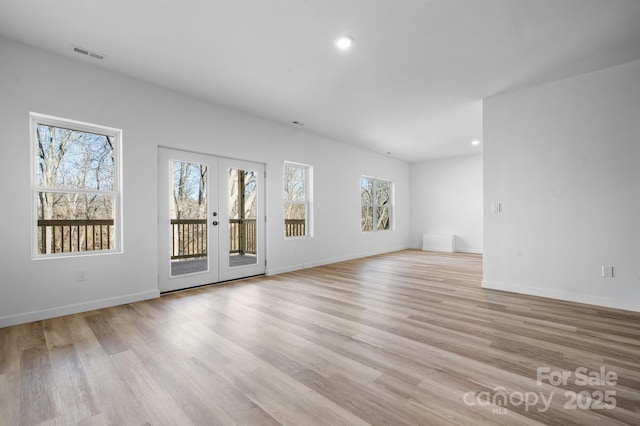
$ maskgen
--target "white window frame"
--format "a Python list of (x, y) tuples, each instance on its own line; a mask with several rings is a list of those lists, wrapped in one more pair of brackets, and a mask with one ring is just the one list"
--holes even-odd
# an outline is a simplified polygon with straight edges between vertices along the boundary
[[(284, 197), (284, 190), (283, 193), (283, 215), (284, 213), (284, 207), (286, 203), (301, 204), (305, 205), (305, 235), (297, 236), (286, 236), (286, 229), (284, 235), (284, 239), (290, 239), (311, 238), (314, 236), (313, 227), (313, 166), (301, 163), (289, 161), (284, 161), (283, 172), (283, 189), (285, 184), (284, 179), (284, 170), (289, 167), (305, 170), (305, 200), (301, 201), (291, 200)], [(283, 226), (286, 219), (287, 218), (283, 218)]]
[[(70, 257), (103, 255), (108, 254), (123, 253), (122, 198), (122, 181), (121, 177), (122, 165), (122, 130), (110, 127), (48, 115), (30, 112), (29, 116), (30, 124), (30, 160), (32, 197), (31, 222), (31, 245), (32, 259), (46, 259)], [(76, 189), (43, 187), (39, 185), (38, 176), (38, 166), (36, 149), (37, 125), (53, 126), (60, 128), (114, 137), (114, 175), (113, 190)], [(114, 240), (110, 249), (102, 250), (81, 251), (38, 254), (38, 192), (46, 192), (96, 194), (109, 195), (113, 197), (113, 212)]]
[[(392, 231), (395, 229), (394, 222), (395, 214), (394, 210), (395, 200), (395, 187), (394, 182), (388, 179), (377, 178), (370, 176), (364, 175), (360, 176), (359, 185), (361, 206), (360, 211), (360, 229), (362, 233), (379, 232)], [(389, 184), (390, 191), (388, 208), (389, 214), (389, 224), (387, 229), (378, 229), (376, 225), (377, 224), (378, 216), (377, 209), (381, 207), (386, 207), (377, 204), (377, 182), (385, 182)], [(373, 182), (373, 204), (362, 204), (362, 197), (361, 193), (362, 189), (362, 180), (369, 180)], [(371, 207), (373, 211), (373, 226), (371, 230), (362, 230), (362, 209), (366, 207)]]

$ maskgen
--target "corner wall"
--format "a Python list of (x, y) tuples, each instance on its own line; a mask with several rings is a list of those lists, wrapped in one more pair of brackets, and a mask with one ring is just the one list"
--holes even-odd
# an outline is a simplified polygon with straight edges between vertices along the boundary
[[(265, 163), (267, 170), (267, 253), (269, 274), (406, 248), (409, 244), (409, 164), (283, 125), (228, 109), (94, 66), (82, 60), (75, 60), (0, 38), (0, 147), (2, 154), (0, 197), (2, 201), (0, 227), (0, 327), (154, 297), (158, 297), (157, 198), (157, 149), (158, 145)], [(29, 111), (123, 129), (123, 254), (32, 260), (30, 252), (31, 212)], [(285, 160), (314, 165), (314, 196), (315, 238), (284, 240), (282, 197), (282, 168)], [(377, 176), (395, 181), (396, 187), (396, 228), (393, 232), (360, 233), (360, 175)], [(89, 274), (86, 281), (77, 281), (77, 271), (83, 269)]]
[[(632, 310), (640, 312), (640, 61), (487, 99), (484, 103), (484, 287)], [(601, 278), (601, 265), (614, 265), (614, 278)], [(501, 202), (502, 213), (491, 213), (491, 204)]]
[(437, 234), (456, 234), (456, 252), (483, 253), (483, 195), (482, 181), (483, 159), (482, 154), (473, 155), (431, 160), (411, 164), (411, 247), (422, 248), (422, 235), (426, 233)]

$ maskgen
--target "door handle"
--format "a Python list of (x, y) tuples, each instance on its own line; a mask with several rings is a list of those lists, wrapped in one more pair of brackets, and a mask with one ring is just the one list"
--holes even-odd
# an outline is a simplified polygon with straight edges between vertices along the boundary
[(218, 225), (218, 221), (214, 221), (213, 220), (212, 225), (217, 226)]

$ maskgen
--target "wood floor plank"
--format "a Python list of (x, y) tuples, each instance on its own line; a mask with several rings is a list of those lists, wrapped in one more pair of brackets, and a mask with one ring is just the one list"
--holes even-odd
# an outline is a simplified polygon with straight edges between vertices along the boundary
[[(226, 284), (172, 293), (156, 299), (0, 329), (0, 425), (212, 424), (291, 425), (339, 424), (448, 425), (640, 425), (640, 313), (482, 289), (482, 255), (450, 254), (406, 250), (268, 277), (257, 277)], [(577, 382), (580, 367), (589, 374), (616, 373), (615, 382)], [(551, 383), (548, 375), (538, 382), (538, 368), (554, 374), (569, 374), (566, 383)], [(607, 391), (616, 408), (591, 406)]]
[(49, 355), (58, 410), (60, 414), (59, 419), (68, 424), (80, 422), (87, 418), (90, 418), (99, 413), (95, 398), (79, 359), (74, 346), (70, 344), (63, 346), (55, 346), (49, 350)]
[(233, 363), (220, 374), (231, 382), (253, 401), (278, 422), (285, 425), (311, 425), (315, 424), (324, 425), (363, 425), (368, 424), (356, 415), (334, 403), (290, 376), (283, 374), (272, 368), (258, 368), (254, 370), (247, 370), (246, 366)]
[(64, 321), (64, 317), (59, 317), (51, 319), (43, 321), (43, 329), (47, 348), (51, 349), (60, 346), (64, 346), (72, 344), (73, 340)]
[[(209, 329), (211, 332), (200, 331), (223, 350), (223, 354), (234, 361), (218, 373), (238, 388), (257, 405), (279, 422), (292, 425), (307, 424), (314, 424), (314, 420), (326, 424), (366, 424), (361, 419), (330, 401), (323, 398), (316, 392), (293, 378), (290, 373), (299, 371), (303, 368), (288, 360), (284, 351), (278, 358), (268, 358), (259, 348), (259, 341), (250, 349), (244, 349), (242, 342), (231, 341), (223, 336), (235, 325), (227, 323), (224, 328)], [(242, 326), (237, 324), (236, 331), (240, 333), (237, 338), (245, 333)], [(264, 355), (266, 359), (259, 357)]]
[(126, 344), (118, 333), (109, 323), (107, 318), (105, 317), (104, 312), (108, 312), (111, 310), (104, 310), (94, 315), (85, 317), (85, 320), (91, 330), (106, 352), (112, 355), (130, 349)]
[(0, 374), (0, 424), (17, 425), (21, 423), (20, 409), (21, 403), (20, 382), (21, 380), (20, 373), (16, 371), (9, 372)]
[(150, 424), (150, 418), (140, 406), (140, 402), (133, 397), (134, 390), (127, 387), (127, 384), (114, 364), (111, 357), (104, 349), (89, 327), (82, 314), (63, 317), (73, 339), (76, 351), (94, 396), (94, 401), (99, 412), (103, 417), (95, 416), (90, 419), (85, 419), (89, 422), (108, 420), (109, 424)]
[(21, 423), (30, 424), (37, 424), (55, 418), (58, 414), (55, 403), (54, 394), (53, 376), (48, 354), (45, 348), (27, 348), (22, 351), (20, 378), (20, 415)]
[(109, 356), (128, 390), (129, 397), (134, 399), (138, 404), (137, 408), (143, 411), (146, 417), (150, 419), (150, 424), (189, 424), (190, 420), (180, 404), (161, 384), (165, 377), (157, 377), (152, 375), (152, 370), (147, 368), (142, 359), (136, 355), (133, 350), (126, 350)]

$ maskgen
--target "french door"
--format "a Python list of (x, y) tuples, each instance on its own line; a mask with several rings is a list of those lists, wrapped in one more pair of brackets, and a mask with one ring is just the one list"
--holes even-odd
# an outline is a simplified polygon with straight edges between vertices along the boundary
[(231, 159), (159, 147), (158, 157), (159, 161), (159, 290), (165, 292), (261, 274), (265, 273), (265, 257), (264, 164)]

